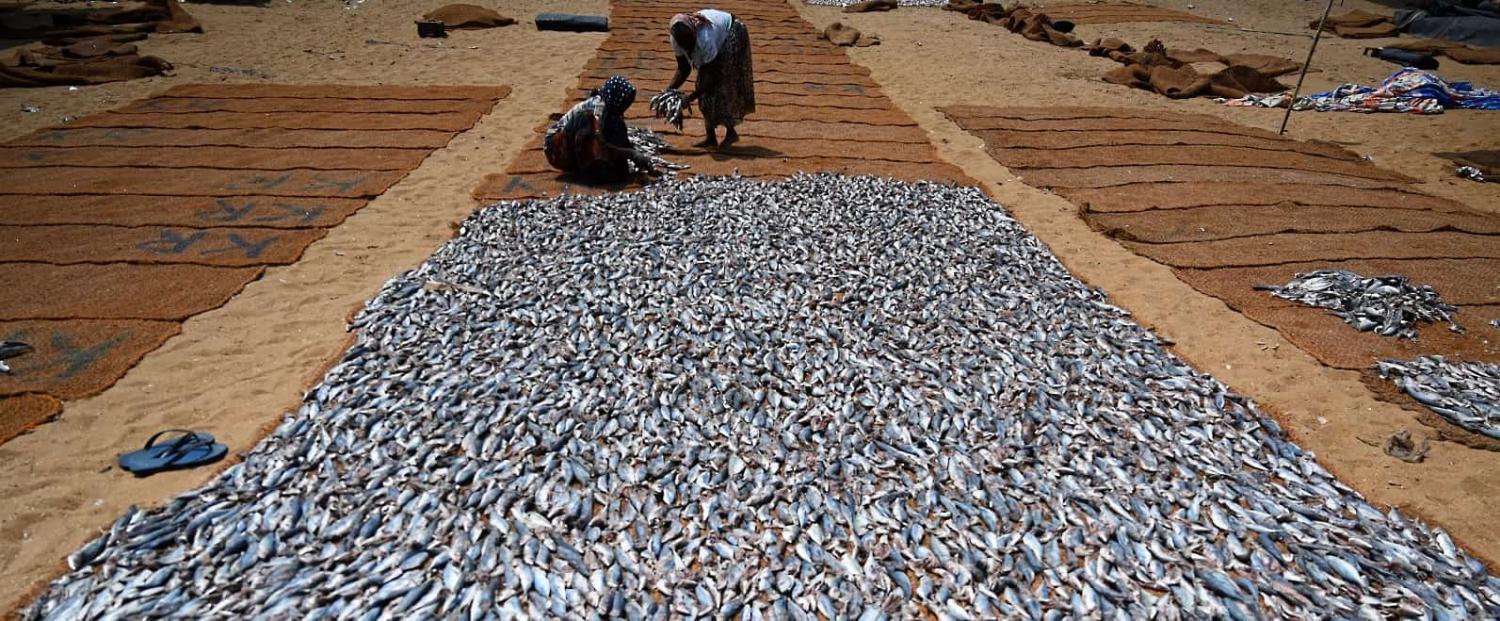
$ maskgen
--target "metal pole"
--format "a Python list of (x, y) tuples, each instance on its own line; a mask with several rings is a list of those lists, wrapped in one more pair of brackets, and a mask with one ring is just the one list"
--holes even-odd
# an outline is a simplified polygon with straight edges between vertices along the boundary
[(1291, 98), (1288, 102), (1286, 111), (1278, 134), (1284, 134), (1292, 111), (1292, 107), (1298, 97), (1315, 51), (1322, 34), (1324, 26), (1333, 6), (1333, 0), (1329, 0), (1324, 13), (1319, 21), (1317, 30), (1313, 39), (1310, 49)]

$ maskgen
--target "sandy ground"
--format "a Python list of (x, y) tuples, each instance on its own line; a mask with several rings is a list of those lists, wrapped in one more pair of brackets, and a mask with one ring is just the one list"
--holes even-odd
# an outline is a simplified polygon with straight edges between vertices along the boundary
[[(415, 39), (412, 20), (442, 1), (371, 0), (351, 12), (334, 0), (278, 2), (267, 8), (188, 5), (209, 33), (154, 37), (142, 47), (177, 64), (177, 76), (80, 89), (17, 89), (0, 92), (0, 140), (127, 102), (177, 83), (219, 81), (474, 84), (510, 84), (515, 91), (484, 120), (313, 247), (297, 265), (274, 269), (223, 308), (190, 319), (176, 337), (99, 397), (69, 403), (62, 419), (0, 448), (0, 613), (15, 606), (68, 555), (132, 504), (153, 504), (208, 480), (215, 468), (135, 479), (113, 468), (113, 459), (159, 428), (187, 426), (210, 431), (237, 452), (249, 449), (344, 347), (346, 317), (396, 272), (415, 266), (452, 233), (448, 227), (475, 207), (467, 195), (485, 174), (502, 170), (539, 122), (559, 105), (602, 36), (537, 33), (528, 23), (538, 11), (604, 12), (605, 0), (503, 0), (493, 5), (523, 23), (495, 31), (463, 32), (437, 44)], [(1500, 494), (1500, 456), (1439, 442), (1426, 464), (1404, 465), (1359, 440), (1378, 442), (1397, 428), (1423, 429), (1411, 413), (1373, 399), (1352, 373), (1327, 370), (1277, 335), (1180, 283), (1167, 269), (1129, 253), (1085, 227), (1068, 202), (1024, 185), (982, 152), (982, 144), (945, 119), (935, 108), (956, 103), (1008, 105), (1116, 105), (1214, 113), (1251, 125), (1275, 128), (1280, 112), (1220, 108), (1207, 101), (1178, 102), (1100, 82), (1113, 62), (1030, 41), (953, 13), (928, 8), (850, 17), (828, 8), (804, 7), (802, 12), (821, 27), (838, 19), (883, 36), (884, 45), (850, 52), (929, 133), (944, 156), (978, 179), (1089, 283), (1106, 289), (1141, 321), (1176, 341), (1179, 353), (1279, 414), (1291, 432), (1336, 472), (1376, 502), (1394, 504), (1452, 530), (1467, 546), (1491, 559), (1500, 558), (1500, 532), (1488, 515)], [(1428, 180), (1427, 190), (1485, 208), (1500, 209), (1495, 188), (1455, 179), (1431, 151), (1500, 147), (1500, 113), (1455, 113), (1433, 118), (1305, 113), (1293, 117), (1293, 136), (1338, 141), (1388, 167)], [(1082, 36), (1119, 36), (1140, 44), (1157, 35), (1173, 46), (1302, 55), (1308, 42), (1306, 24), (1323, 8), (1302, 0), (1197, 0), (1195, 12), (1294, 35), (1254, 34), (1223, 26), (1153, 24), (1079, 28)], [(1344, 80), (1379, 81), (1393, 66), (1357, 55), (1364, 42), (1325, 39), (1308, 86), (1316, 90)], [(1445, 62), (1444, 76), (1500, 86), (1500, 67), (1473, 68)], [(265, 76), (217, 73), (214, 67), (250, 70)], [(22, 104), (41, 106), (41, 113), (21, 113)], [(1160, 0), (1159, 4), (1183, 9), (1188, 2)], [(1350, 0), (1340, 10), (1372, 5)]]
[[(835, 8), (803, 6), (802, 14), (821, 28), (837, 20), (883, 37), (881, 46), (851, 49), (853, 60), (868, 67), (890, 97), (928, 131), (943, 156), (983, 182), (994, 197), (1045, 242), (1085, 281), (1106, 291), (1141, 322), (1176, 342), (1176, 352), (1266, 407), (1302, 445), (1315, 453), (1323, 464), (1379, 506), (1393, 505), (1445, 528), (1470, 549), (1492, 562), (1500, 559), (1500, 529), (1491, 518), (1500, 501), (1500, 454), (1437, 441), (1426, 463), (1408, 464), (1385, 455), (1377, 446), (1398, 429), (1432, 435), (1411, 412), (1374, 399), (1355, 373), (1326, 368), (1270, 329), (1249, 320), (1176, 279), (1167, 268), (1133, 254), (1087, 227), (1067, 200), (1023, 184), (984, 152), (983, 145), (936, 110), (946, 105), (1100, 105), (1205, 113), (1276, 131), (1284, 111), (1228, 108), (1204, 99), (1177, 101), (1100, 81), (1115, 62), (1029, 40), (956, 13), (932, 9), (899, 9), (891, 13), (845, 14)], [(1500, 113), (1462, 111), (1431, 117), (1306, 112), (1293, 114), (1288, 133), (1296, 138), (1335, 141), (1381, 165), (1421, 179), (1425, 190), (1485, 210), (1500, 211), (1500, 186), (1459, 179), (1433, 152), (1500, 148)], [(1307, 24), (1320, 16), (1325, 3), (1300, 0), (1157, 0), (1152, 4), (1221, 19), (1234, 18), (1233, 25), (1135, 24), (1077, 27), (1080, 38), (1119, 37), (1140, 47), (1155, 36), (1172, 48), (1204, 47), (1223, 53), (1256, 52), (1304, 59), (1311, 40)], [(1324, 37), (1303, 90), (1325, 90), (1343, 82), (1377, 83), (1398, 67), (1359, 54), (1370, 42)], [(1465, 66), (1443, 59), (1440, 74), (1451, 80), (1471, 80), (1482, 86), (1500, 87), (1500, 66)], [(1333, 13), (1356, 8), (1389, 11), (1376, 3), (1348, 0)], [(1242, 28), (1292, 34), (1242, 33)]]
[[(291, 409), (345, 346), (347, 317), (395, 274), (418, 265), (452, 234), (450, 226), (477, 207), (469, 194), (485, 174), (502, 170), (543, 119), (559, 108), (603, 34), (538, 33), (530, 23), (542, 11), (606, 12), (605, 0), (504, 0), (491, 6), (522, 23), (498, 30), (457, 32), (439, 43), (416, 38), (413, 21), (443, 1), (371, 0), (351, 11), (335, 0), (277, 2), (268, 8), (186, 5), (208, 31), (203, 35), (154, 36), (141, 47), (176, 64), (177, 76), (83, 88), (15, 89), (0, 91), (0, 141), (63, 121), (63, 117), (106, 110), (181, 83), (220, 81), (372, 84), (509, 84), (514, 90), (489, 115), (311, 248), (297, 265), (272, 269), (224, 307), (187, 320), (182, 334), (145, 358), (116, 385), (96, 398), (69, 402), (61, 419), (0, 447), (0, 615), (17, 605), (26, 592), (61, 568), (61, 560), (133, 504), (151, 505), (209, 480), (218, 468), (158, 475), (139, 480), (113, 467), (115, 455), (136, 448), (155, 430), (182, 426), (209, 431), (236, 452), (246, 451)], [(212, 66), (261, 71), (269, 78), (216, 73)], [(41, 113), (21, 113), (22, 103), (42, 107)]]

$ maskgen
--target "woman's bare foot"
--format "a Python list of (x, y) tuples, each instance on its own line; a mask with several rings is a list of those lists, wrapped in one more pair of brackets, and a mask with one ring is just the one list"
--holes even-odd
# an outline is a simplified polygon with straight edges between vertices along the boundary
[(721, 148), (726, 148), (737, 141), (739, 137), (736, 131), (732, 128), (727, 128), (725, 136), (721, 144)]
[(708, 149), (719, 148), (719, 142), (715, 137), (711, 136), (694, 144), (693, 146)]

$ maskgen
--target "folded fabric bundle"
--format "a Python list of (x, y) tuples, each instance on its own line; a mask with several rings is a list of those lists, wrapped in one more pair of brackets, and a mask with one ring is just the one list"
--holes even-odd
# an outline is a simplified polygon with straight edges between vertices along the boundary
[[(1356, 9), (1340, 15), (1328, 17), (1323, 26), (1324, 32), (1332, 32), (1341, 38), (1381, 38), (1398, 36), (1399, 32), (1395, 19), (1391, 16), (1372, 13)], [(1309, 24), (1309, 28), (1318, 28), (1320, 22), (1314, 21)]]
[(121, 42), (117, 39), (100, 37), (95, 40), (85, 40), (62, 48), (46, 47), (19, 50), (0, 60), (0, 87), (34, 87), (68, 85), (89, 85), (163, 75), (173, 70), (171, 64), (157, 57), (139, 55), (136, 45)]
[(1131, 64), (1112, 71), (1104, 76), (1104, 81), (1152, 91), (1170, 98), (1179, 99), (1203, 96), (1237, 98), (1253, 93), (1284, 91), (1285, 87), (1274, 79), (1246, 67), (1232, 66), (1210, 74), (1202, 74), (1189, 65), (1177, 66)]
[(135, 7), (116, 6), (79, 9), (44, 9), (27, 7), (0, 15), (0, 38), (21, 40), (41, 38), (76, 37), (138, 33), (202, 33), (202, 26), (175, 0), (144, 0), (143, 6)]
[[(1331, 91), (1300, 97), (1290, 104), (1293, 110), (1372, 112), (1396, 112), (1418, 114), (1439, 114), (1450, 108), (1486, 110), (1500, 110), (1500, 91), (1473, 87), (1469, 82), (1448, 82), (1431, 72), (1409, 67), (1398, 71), (1383, 81), (1379, 88), (1346, 83)], [(1281, 107), (1287, 105), (1287, 96), (1270, 97), (1244, 97), (1225, 101), (1226, 106)]]
[(898, 8), (898, 4), (896, 0), (867, 0), (855, 3), (845, 7), (843, 11), (847, 13), (885, 11), (889, 11)]
[(823, 33), (823, 37), (836, 45), (847, 47), (851, 46), (866, 47), (880, 44), (880, 38), (876, 35), (864, 34), (854, 27), (835, 22), (826, 28)]
[[(1104, 81), (1148, 90), (1173, 98), (1188, 98), (1202, 96), (1237, 98), (1253, 93), (1285, 91), (1285, 86), (1275, 80), (1274, 76), (1296, 71), (1300, 65), (1277, 57), (1245, 54), (1225, 56), (1205, 49), (1187, 51), (1169, 50), (1158, 40), (1150, 41), (1143, 51), (1135, 52), (1132, 47), (1116, 39), (1098, 41), (1089, 48), (1090, 54), (1106, 56), (1125, 65), (1105, 75)], [(1211, 63), (1225, 64), (1223, 69), (1206, 73), (1199, 70), (1193, 63)]]
[(516, 23), (515, 19), (504, 16), (491, 9), (471, 4), (449, 4), (423, 15), (423, 19), (443, 22), (445, 28), (449, 30), (482, 29), (507, 26)]

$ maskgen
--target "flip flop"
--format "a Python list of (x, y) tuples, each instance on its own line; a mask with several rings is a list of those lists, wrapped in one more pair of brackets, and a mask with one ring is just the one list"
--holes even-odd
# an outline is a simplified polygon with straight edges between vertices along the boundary
[[(171, 429), (158, 432), (149, 439), (144, 448), (120, 456), (118, 462), (121, 468), (142, 477), (169, 470), (189, 468), (214, 463), (227, 455), (227, 446), (215, 442), (211, 434), (181, 429)], [(174, 432), (184, 434), (172, 441), (157, 443), (163, 435)]]

